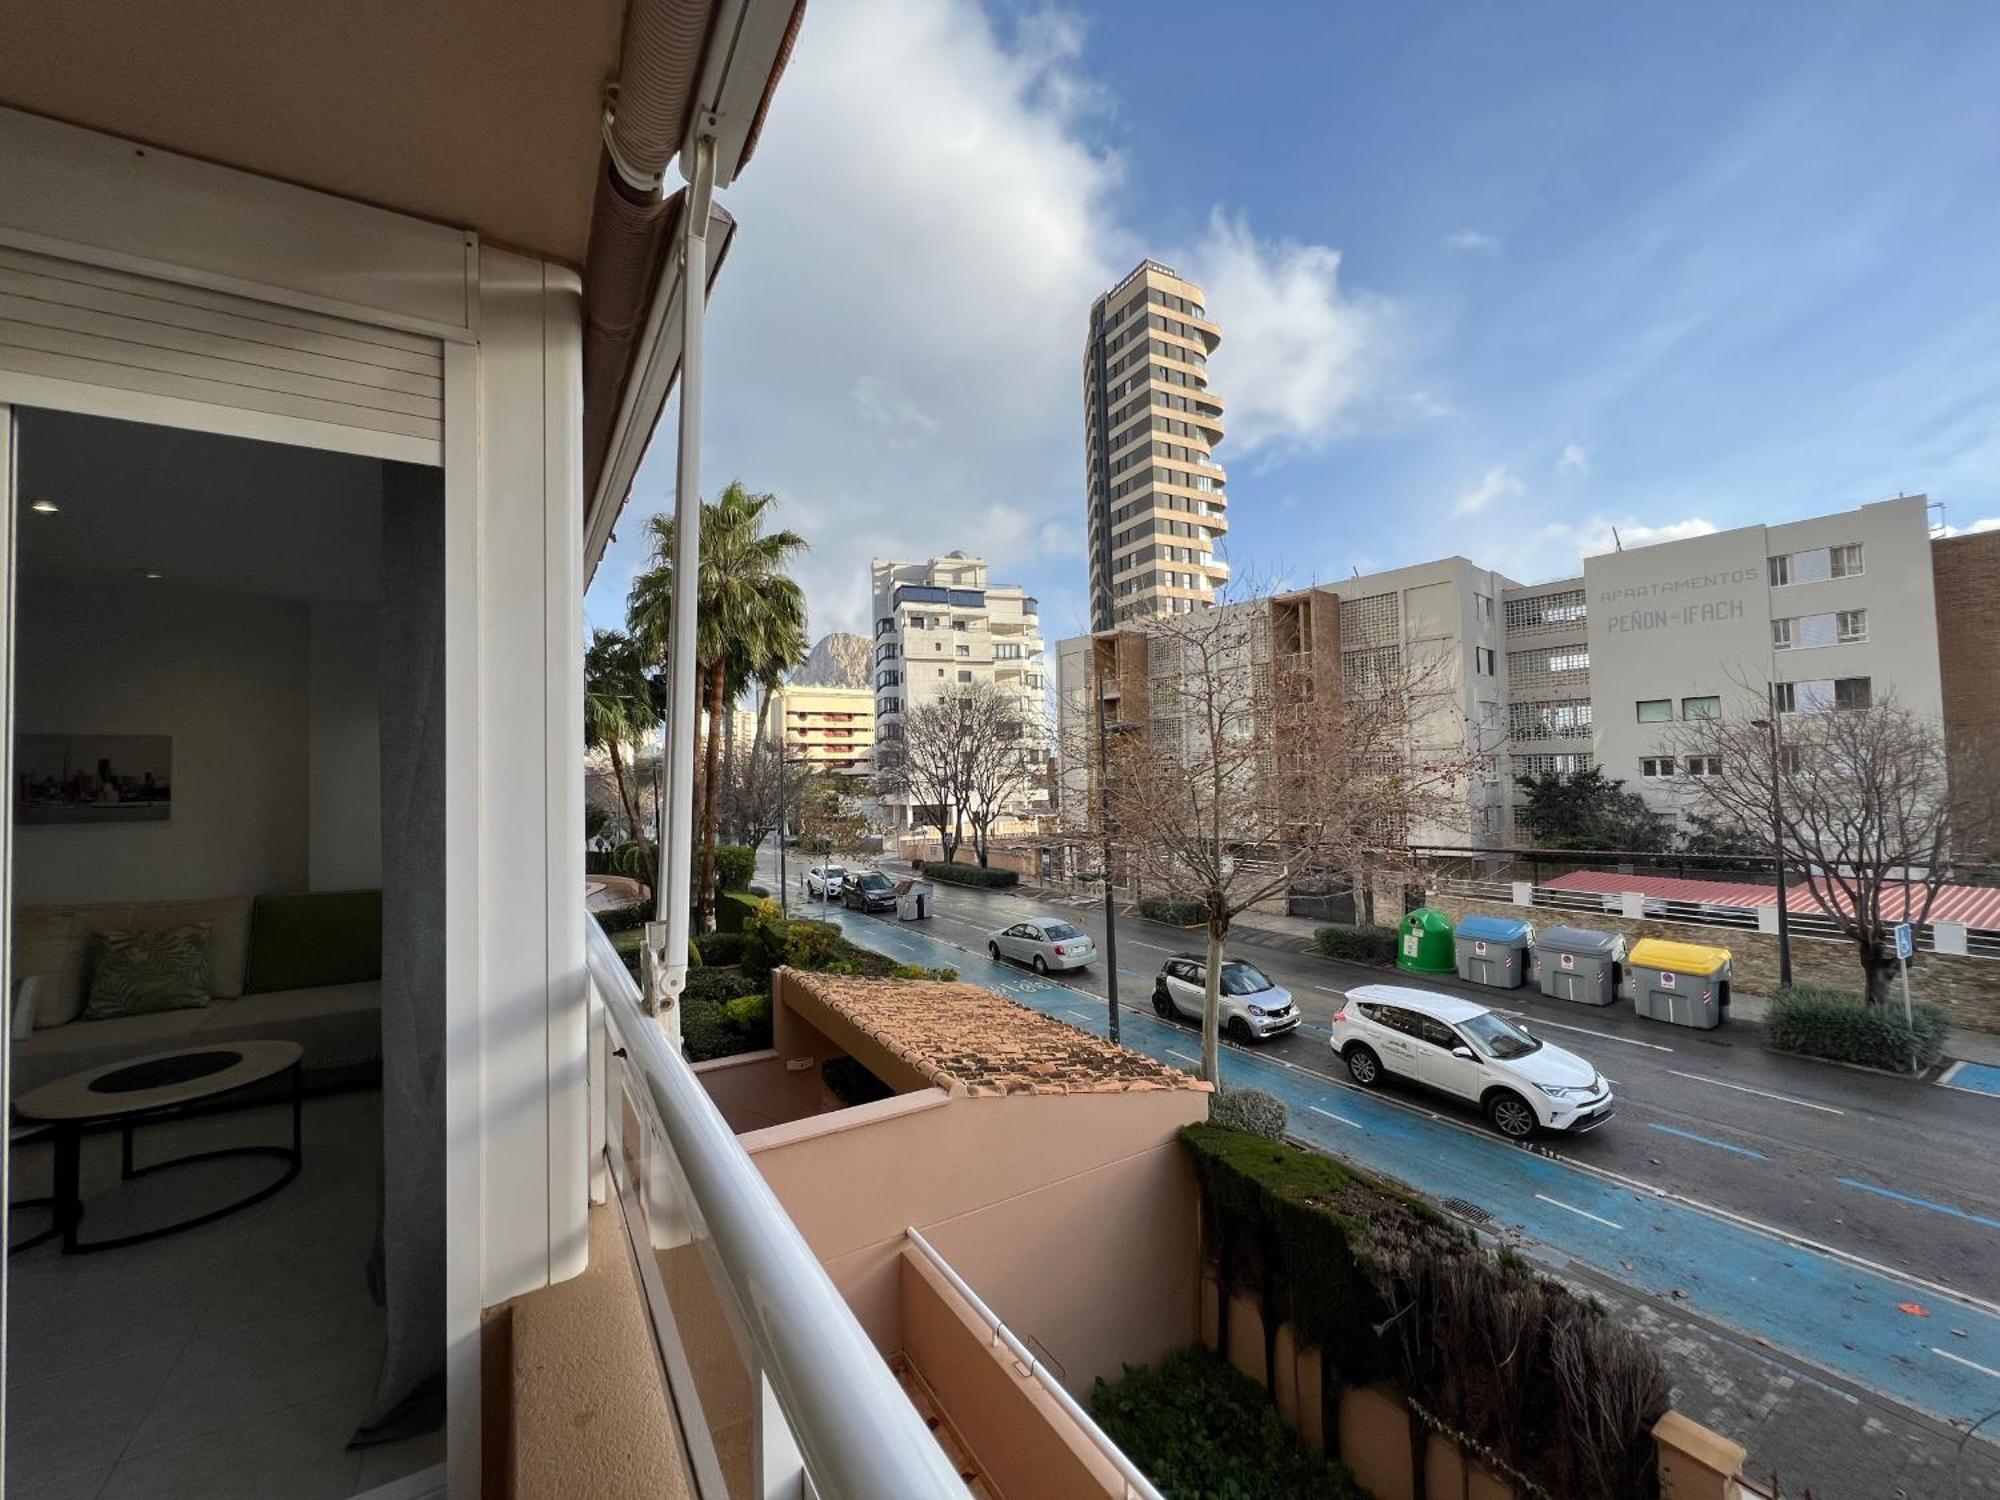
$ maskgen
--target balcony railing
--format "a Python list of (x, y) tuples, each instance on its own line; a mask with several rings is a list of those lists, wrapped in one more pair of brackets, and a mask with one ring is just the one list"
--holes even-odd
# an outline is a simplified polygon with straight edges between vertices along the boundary
[(594, 1101), (616, 1191), (635, 1248), (669, 1395), (700, 1500), (807, 1493), (828, 1500), (968, 1496), (966, 1486), (764, 1179), (658, 1021), (642, 1012), (639, 988), (595, 920), (586, 920), (587, 964), (604, 1041), (593, 1049)]

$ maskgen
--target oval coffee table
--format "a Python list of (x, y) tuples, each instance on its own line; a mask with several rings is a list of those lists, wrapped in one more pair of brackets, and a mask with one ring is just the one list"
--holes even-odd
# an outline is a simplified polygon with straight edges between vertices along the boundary
[[(302, 1166), (302, 1047), (287, 1041), (252, 1040), (186, 1048), (125, 1060), (74, 1074), (34, 1089), (15, 1102), (14, 1113), (19, 1121), (46, 1126), (54, 1140), (54, 1197), (12, 1205), (50, 1204), (54, 1221), (50, 1229), (11, 1248), (21, 1251), (60, 1233), (65, 1255), (134, 1245), (204, 1225), (263, 1201), (293, 1181)], [(122, 1134), (121, 1181), (208, 1160), (265, 1155), (288, 1163), (283, 1175), (247, 1196), (201, 1214), (131, 1234), (91, 1241), (81, 1239), (80, 1159), (82, 1136), (115, 1128)], [(210, 1111), (226, 1096), (289, 1071), (292, 1145), (244, 1145), (200, 1151), (135, 1167), (134, 1132), (138, 1126)]]

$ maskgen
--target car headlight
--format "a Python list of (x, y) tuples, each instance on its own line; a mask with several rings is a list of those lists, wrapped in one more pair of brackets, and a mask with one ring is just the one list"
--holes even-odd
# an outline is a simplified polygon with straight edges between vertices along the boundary
[(1585, 1098), (1596, 1092), (1594, 1087), (1557, 1086), (1539, 1083), (1535, 1085), (1541, 1092), (1555, 1099)]

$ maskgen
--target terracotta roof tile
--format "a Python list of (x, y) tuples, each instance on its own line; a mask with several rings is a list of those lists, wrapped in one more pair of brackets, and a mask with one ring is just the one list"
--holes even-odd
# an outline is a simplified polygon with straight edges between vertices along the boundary
[(940, 1086), (957, 1087), (972, 1095), (1115, 1092), (1207, 1087), (1188, 1075), (976, 986), (964, 983), (866, 978), (787, 971), (790, 986), (806, 992)]

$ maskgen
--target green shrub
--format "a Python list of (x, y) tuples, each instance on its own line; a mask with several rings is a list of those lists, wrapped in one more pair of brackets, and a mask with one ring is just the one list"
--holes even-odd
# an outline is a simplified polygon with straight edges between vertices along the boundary
[(1204, 1251), (1227, 1293), (1251, 1289), (1262, 1302), (1266, 1328), (1290, 1320), (1301, 1342), (1319, 1347), (1330, 1380), (1358, 1386), (1385, 1379), (1398, 1384), (1416, 1412), (1412, 1423), (1434, 1425), (1503, 1474), (1522, 1476), (1544, 1495), (1656, 1500), (1660, 1491), (1651, 1429), (1669, 1405), (1669, 1382), (1657, 1356), (1639, 1334), (1608, 1319), (1600, 1305), (1538, 1275), (1522, 1257), (1488, 1255), (1471, 1236), (1419, 1200), (1315, 1153), (1211, 1123), (1183, 1127), (1201, 1183)]
[(1379, 926), (1344, 927), (1327, 926), (1315, 930), (1315, 941), (1321, 953), (1328, 957), (1366, 964), (1393, 965), (1396, 960), (1396, 929)]
[(1151, 920), (1174, 926), (1190, 927), (1206, 923), (1208, 914), (1206, 905), (1197, 899), (1165, 896), (1142, 897), (1138, 904), (1139, 915)]
[(826, 971), (845, 956), (841, 951), (844, 941), (839, 929), (831, 923), (794, 919), (787, 923), (783, 951), (785, 964), (797, 969)]
[(718, 888), (723, 891), (746, 890), (755, 871), (755, 851), (747, 846), (731, 844), (718, 844), (715, 850), (715, 868)]
[(958, 979), (958, 971), (951, 966), (929, 967), (898, 963), (891, 969), (886, 977), (899, 979), (953, 982)]
[(922, 867), (922, 877), (933, 882), (980, 888), (1005, 889), (1018, 885), (1020, 876), (1015, 871), (969, 864), (928, 861)]
[(734, 965), (740, 960), (744, 942), (741, 931), (730, 932), (718, 931), (697, 936), (694, 941), (706, 965)]
[(1870, 1006), (1858, 995), (1816, 986), (1794, 986), (1780, 993), (1767, 1009), (1764, 1021), (1766, 1044), (1775, 1049), (1902, 1072), (1926, 1070), (1941, 1057), (1950, 1025), (1945, 1011), (1929, 1003), (1914, 1003), (1910, 1025), (1905, 1023), (1900, 1004)]
[(1346, 1467), (1309, 1452), (1298, 1443), (1262, 1387), (1206, 1349), (1197, 1347), (1170, 1354), (1156, 1371), (1128, 1366), (1116, 1384), (1097, 1380), (1088, 1404), (1097, 1423), (1164, 1495), (1179, 1497), (1224, 1497), (1228, 1500), (1292, 1500), (1305, 1495), (1333, 1500), (1368, 1500)]
[(649, 900), (643, 900), (620, 907), (597, 912), (596, 918), (601, 928), (608, 934), (615, 934), (640, 928), (653, 917), (653, 903)]
[(684, 994), (688, 1001), (718, 1004), (745, 996), (766, 994), (766, 985), (745, 975), (721, 968), (704, 968), (689, 971)]
[(725, 890), (719, 893), (716, 910), (716, 923), (719, 931), (733, 933), (742, 931), (749, 917), (755, 913), (763, 898), (748, 892), (736, 890)]
[(740, 930), (742, 941), (739, 960), (746, 973), (761, 979), (785, 962), (788, 924), (777, 902), (765, 898), (744, 919)]
[(1209, 1114), (1210, 1123), (1240, 1130), (1274, 1141), (1283, 1139), (1288, 1120), (1287, 1108), (1281, 1100), (1262, 1090), (1229, 1088), (1212, 1095)]

